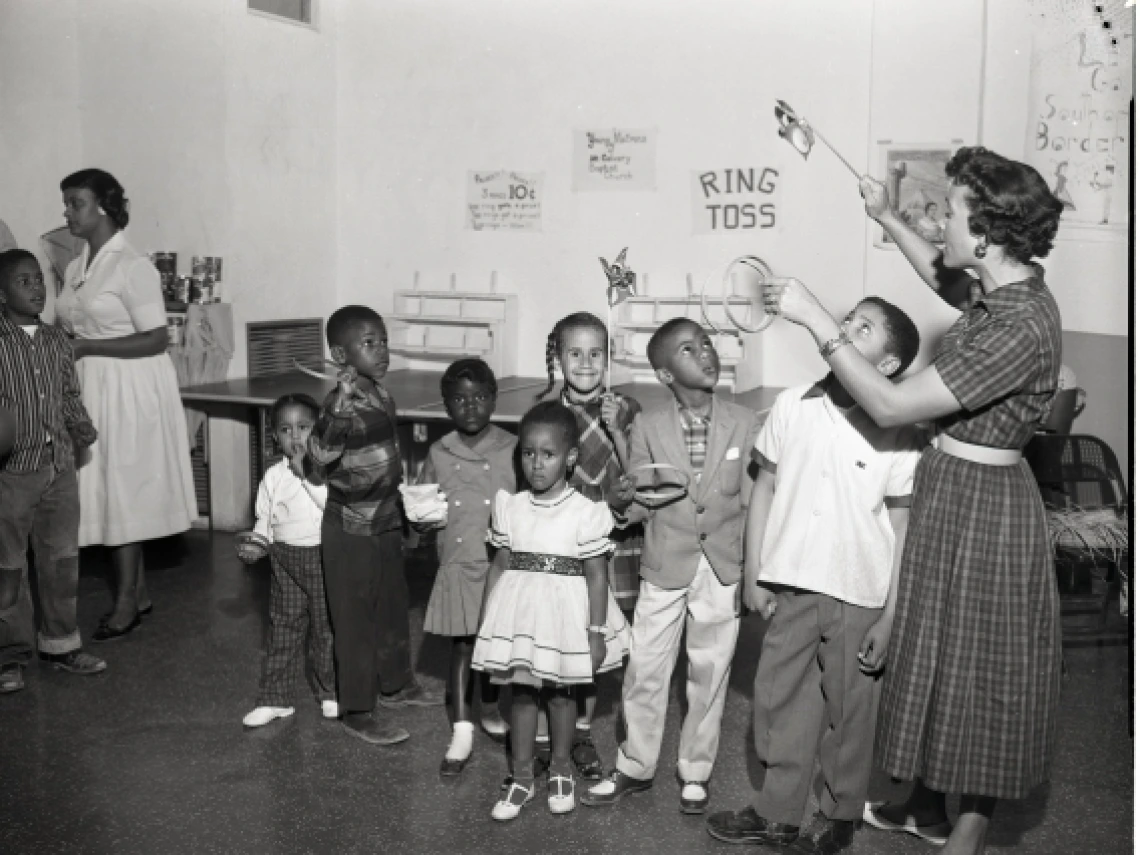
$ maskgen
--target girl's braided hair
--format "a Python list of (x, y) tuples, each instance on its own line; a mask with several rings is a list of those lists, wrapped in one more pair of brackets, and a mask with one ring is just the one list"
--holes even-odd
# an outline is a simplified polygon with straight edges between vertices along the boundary
[(571, 330), (584, 328), (598, 330), (604, 338), (608, 338), (608, 331), (603, 321), (594, 314), (587, 312), (578, 312), (567, 316), (558, 321), (548, 335), (546, 349), (546, 363), (549, 382), (547, 387), (536, 396), (536, 400), (545, 397), (555, 386), (555, 370), (563, 344), (563, 340), (566, 333)]

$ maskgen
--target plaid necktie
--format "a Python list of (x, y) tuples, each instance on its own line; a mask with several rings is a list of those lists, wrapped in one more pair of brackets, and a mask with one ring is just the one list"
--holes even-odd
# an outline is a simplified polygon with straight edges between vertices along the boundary
[(690, 463), (698, 479), (706, 458), (708, 430), (712, 414), (701, 416), (682, 406), (680, 410), (683, 437), (690, 457)]

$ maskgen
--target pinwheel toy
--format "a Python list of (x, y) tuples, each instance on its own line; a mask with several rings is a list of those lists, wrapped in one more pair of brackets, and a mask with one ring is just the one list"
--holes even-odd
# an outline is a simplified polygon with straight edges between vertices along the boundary
[(612, 314), (615, 307), (636, 294), (636, 274), (626, 263), (627, 246), (617, 256), (613, 264), (608, 263), (604, 257), (598, 257), (607, 278), (607, 353), (605, 385), (608, 391), (610, 384), (610, 367), (612, 359)]
[(810, 153), (817, 138), (826, 145), (857, 179), (861, 177), (855, 169), (819, 132), (810, 125), (805, 117), (799, 116), (787, 102), (777, 99), (775, 113), (780, 125), (779, 135), (806, 159)]

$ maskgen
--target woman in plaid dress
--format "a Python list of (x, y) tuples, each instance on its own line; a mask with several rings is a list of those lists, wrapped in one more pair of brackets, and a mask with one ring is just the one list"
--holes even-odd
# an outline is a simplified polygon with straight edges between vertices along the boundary
[[(877, 763), (892, 776), (917, 782), (906, 804), (880, 806), (866, 813), (869, 824), (946, 843), (946, 853), (982, 853), (992, 809), (997, 798), (1021, 798), (1047, 777), (1060, 687), (1061, 643), (1058, 597), (1042, 499), (1021, 451), (1045, 417), (1056, 389), (1061, 353), (1061, 325), (1057, 307), (1034, 260), (1049, 253), (1063, 207), (1036, 170), (979, 147), (960, 149), (948, 163), (950, 211), (943, 251), (916, 235), (890, 207), (884, 186), (865, 176), (860, 185), (868, 213), (890, 234), (921, 277), (936, 291), (958, 271), (968, 271), (978, 279), (971, 305), (945, 335), (932, 365), (895, 384), (888, 382), (848, 344), (845, 333), (804, 286), (795, 280), (777, 280), (765, 288), (769, 309), (810, 329), (839, 380), (881, 427), (935, 419), (940, 433), (918, 466), (876, 742)], [(945, 808), (945, 792), (962, 793), (960, 817), (951, 830)]]
[[(559, 320), (548, 336), (546, 358), (550, 384), (537, 398), (545, 397), (555, 386), (555, 365), (559, 366), (564, 380), (559, 399), (574, 415), (578, 425), (579, 456), (568, 483), (591, 501), (607, 502), (607, 493), (615, 488), (623, 475), (623, 461), (628, 458), (629, 437), (634, 418), (641, 409), (637, 400), (606, 390), (604, 384), (606, 365), (608, 332), (604, 323), (592, 313), (579, 312)], [(631, 621), (639, 587), (639, 568), (643, 531), (640, 523), (623, 528), (615, 528), (610, 536), (616, 547), (609, 557), (608, 576), (611, 591), (627, 619)], [(599, 780), (603, 771), (601, 760), (593, 743), (590, 726), (596, 701), (596, 689), (593, 684), (579, 689), (579, 714), (573, 757), (580, 774), (588, 780)]]

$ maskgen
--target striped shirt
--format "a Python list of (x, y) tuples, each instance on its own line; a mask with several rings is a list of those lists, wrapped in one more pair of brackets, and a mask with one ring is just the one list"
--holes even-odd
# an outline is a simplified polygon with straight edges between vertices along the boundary
[(393, 398), (377, 383), (374, 391), (368, 392), (366, 401), (354, 401), (351, 409), (346, 415), (335, 415), (331, 409), (338, 393), (335, 389), (324, 399), (321, 412), (309, 440), (309, 451), (314, 462), (322, 468), (329, 491), (324, 518), (338, 520), (347, 534), (372, 535), (398, 528), (402, 525), (397, 489), (402, 477), (402, 467), (396, 431), (396, 412)]
[(57, 327), (40, 324), (33, 335), (0, 314), (0, 406), (14, 410), (17, 420), (15, 444), (0, 470), (9, 473), (30, 473), (50, 463), (60, 472), (74, 468), (75, 460), (71, 430), (80, 423), (91, 424), (91, 419), (83, 405), (71, 347), (65, 332)]
[(939, 429), (957, 440), (984, 446), (1021, 449), (1030, 440), (1040, 423), (1047, 417), (1057, 386), (1061, 355), (1061, 320), (1055, 300), (1045, 286), (1039, 267), (1035, 277), (981, 294), (945, 335), (933, 362), (940, 377), (964, 409), (938, 422)]

